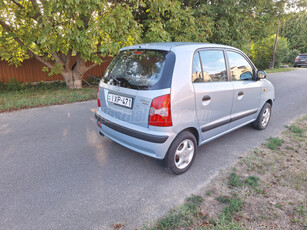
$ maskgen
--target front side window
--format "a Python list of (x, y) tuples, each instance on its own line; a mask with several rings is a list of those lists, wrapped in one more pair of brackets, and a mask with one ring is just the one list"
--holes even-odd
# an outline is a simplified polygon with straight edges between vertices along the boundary
[(204, 82), (220, 82), (227, 81), (227, 74), (225, 61), (224, 54), (222, 50), (208, 50), (204, 51), (199, 51), (202, 65), (203, 72), (202, 76)]
[(253, 71), (251, 66), (244, 57), (240, 54), (235, 52), (229, 51), (227, 51), (231, 72), (232, 77), (232, 81), (248, 80), (252, 80), (253, 78)]

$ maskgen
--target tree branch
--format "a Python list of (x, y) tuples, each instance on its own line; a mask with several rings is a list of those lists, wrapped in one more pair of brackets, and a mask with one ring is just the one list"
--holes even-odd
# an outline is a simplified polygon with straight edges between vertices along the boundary
[(31, 56), (31, 57), (35, 55), (29, 48), (25, 46), (25, 45), (17, 36), (10, 27), (10, 26), (6, 24), (6, 23), (1, 20), (0, 21), (0, 25), (8, 32), (12, 33), (14, 35), (13, 38), (20, 46), (28, 48), (27, 49), (28, 54)]
[(37, 55), (34, 55), (34, 58), (42, 63), (48, 67), (48, 68), (53, 69), (54, 67), (54, 65), (53, 65), (47, 61), (45, 60), (41, 57)]
[(109, 58), (105, 60), (104, 60), (100, 63), (94, 63), (92, 64), (87, 67), (86, 66), (86, 71), (84, 72), (86, 72), (96, 66), (105, 62), (113, 60), (111, 59), (113, 58)]
[(64, 63), (56, 52), (53, 52), (51, 53), (54, 58), (56, 62), (64, 66)]
[(11, 2), (12, 2), (19, 7), (19, 8), (24, 9), (24, 5), (23, 7), (19, 2), (14, 1), (16, 0), (11, 0)]
[(51, 69), (54, 68), (54, 65), (45, 60), (41, 57), (35, 54), (27, 47), (25, 45), (16, 35), (10, 27), (4, 22), (0, 20), (0, 24), (7, 32), (11, 32), (14, 35), (13, 38), (20, 46), (25, 47), (26, 47), (28, 53), (30, 57), (33, 57), (44, 64), (45, 65)]
[(31, 0), (32, 4), (32, 5), (37, 12), (35, 16), (34, 17), (34, 18), (36, 21), (39, 16), (42, 16), (37, 2), (36, 0)]
[(86, 72), (99, 64), (100, 63), (94, 63), (92, 64), (87, 67), (86, 66), (85, 72)]

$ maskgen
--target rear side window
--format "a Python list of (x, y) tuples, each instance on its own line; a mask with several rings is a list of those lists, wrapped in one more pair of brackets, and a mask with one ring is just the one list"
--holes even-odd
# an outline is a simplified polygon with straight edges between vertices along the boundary
[(249, 80), (253, 79), (253, 71), (251, 66), (244, 57), (240, 54), (235, 52), (227, 51), (227, 53), (229, 61), (232, 77), (232, 81)]
[(199, 54), (197, 51), (194, 55), (193, 62), (192, 79), (193, 82), (202, 82), (204, 81), (202, 75), (201, 63), (200, 62)]
[[(121, 87), (144, 90), (149, 89), (160, 89), (170, 87), (171, 80), (175, 59), (174, 53), (166, 51), (154, 50), (124, 50), (117, 55), (111, 63), (107, 69), (102, 79), (106, 83), (112, 85), (116, 85)], [(171, 71), (171, 75), (169, 75)]]
[[(195, 82), (220, 82), (227, 81), (227, 76), (226, 65), (223, 51), (221, 50), (208, 50), (204, 51), (199, 52), (202, 70), (201, 74), (199, 74), (199, 76), (198, 81), (192, 81)], [(196, 60), (194, 56), (194, 62), (196, 61), (197, 63), (197, 58)]]

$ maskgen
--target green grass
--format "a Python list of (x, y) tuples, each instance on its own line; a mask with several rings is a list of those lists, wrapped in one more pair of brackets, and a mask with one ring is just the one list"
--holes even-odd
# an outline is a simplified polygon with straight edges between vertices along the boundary
[(295, 125), (291, 125), (289, 126), (285, 126), (292, 132), (297, 134), (301, 134), (305, 131), (304, 130)]
[(288, 68), (280, 68), (268, 69), (264, 71), (267, 73), (275, 73), (282, 72), (286, 72), (294, 70), (297, 70), (294, 68), (290, 67)]
[(276, 137), (274, 138), (270, 137), (265, 144), (265, 146), (272, 150), (276, 150), (277, 149), (282, 145), (283, 142), (284, 141)]
[(244, 182), (244, 183), (250, 187), (253, 187), (254, 188), (258, 186), (259, 177), (254, 176), (250, 176), (246, 178)]
[(212, 192), (213, 191), (207, 190), (209, 191), (206, 191), (205, 195), (206, 193), (206, 196), (210, 196)]
[(66, 87), (65, 83), (60, 82), (46, 83), (40, 83), (35, 85), (25, 84), (20, 84), (17, 82), (12, 81), (11, 83), (7, 84), (0, 84), (0, 112), (12, 111), (21, 109), (37, 107), (45, 106), (50, 105), (70, 103), (80, 101), (84, 101), (98, 98), (97, 97), (97, 86), (86, 86), (81, 90), (71, 90)]
[(150, 227), (145, 227), (145, 229), (155, 230), (158, 229), (165, 230), (172, 229), (176, 229), (180, 227), (187, 227), (192, 223), (193, 223), (195, 219), (200, 217), (200, 206), (204, 199), (200, 196), (196, 196), (192, 195), (191, 197), (187, 198), (185, 203), (176, 208), (176, 210), (172, 210), (154, 226)]
[(242, 186), (255, 187), (258, 185), (259, 178), (255, 176), (249, 176), (244, 180), (239, 176), (235, 173), (231, 173), (229, 177), (228, 185), (231, 187), (238, 187)]
[(238, 187), (243, 185), (243, 180), (235, 173), (231, 173), (229, 177), (229, 180), (228, 185), (232, 187)]
[(230, 198), (220, 215), (220, 219), (224, 219), (231, 222), (234, 216), (235, 215), (239, 213), (242, 210), (243, 206), (243, 201), (242, 201), (238, 198), (235, 196), (234, 196)]

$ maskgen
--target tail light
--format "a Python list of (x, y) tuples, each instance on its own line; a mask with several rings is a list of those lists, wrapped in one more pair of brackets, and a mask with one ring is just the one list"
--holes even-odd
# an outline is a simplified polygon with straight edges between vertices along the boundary
[(101, 107), (100, 99), (99, 94), (99, 89), (98, 87), (97, 99), (98, 107)]
[(171, 112), (170, 105), (170, 94), (169, 94), (154, 98), (151, 105), (149, 115), (149, 125), (154, 126), (159, 126), (163, 127), (172, 126)]
[(299, 60), (298, 56), (297, 58), (296, 56), (295, 60)]

